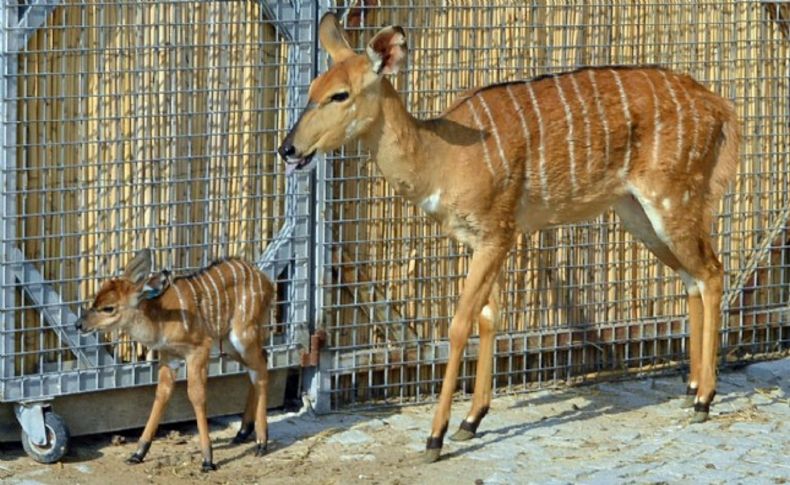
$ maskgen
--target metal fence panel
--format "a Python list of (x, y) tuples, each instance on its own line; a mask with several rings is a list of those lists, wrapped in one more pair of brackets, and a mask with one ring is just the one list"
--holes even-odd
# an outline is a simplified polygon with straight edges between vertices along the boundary
[[(220, 257), (238, 255), (257, 262), (278, 284), (278, 297), (273, 309), (267, 345), (271, 368), (300, 366), (301, 353), (309, 341), (311, 203), (310, 174), (286, 178), (275, 149), (303, 100), (313, 71), (314, 5), (311, 1), (213, 2), (20, 2), (9, 0), (2, 2), (2, 175), (0, 284), (0, 401), (40, 399), (71, 393), (155, 383), (154, 356), (124, 335), (78, 335), (73, 326), (82, 306), (102, 280), (117, 273), (138, 248), (152, 247), (160, 267), (188, 273)], [(216, 351), (211, 360), (210, 375), (240, 372), (239, 366)]]
[[(406, 29), (409, 47), (407, 69), (393, 80), (411, 112), (420, 117), (436, 116), (459, 92), (475, 86), (569, 70), (583, 65), (660, 64), (686, 73), (735, 103), (743, 123), (743, 149), (737, 183), (724, 199), (715, 229), (726, 276), (722, 360), (740, 360), (748, 354), (785, 350), (790, 342), (790, 241), (789, 220), (790, 72), (787, 4), (768, 2), (530, 2), (441, 2), (413, 0), (389, 2), (332, 2), (341, 15), (354, 48), (361, 49), (381, 26), (397, 23)], [(447, 331), (467, 265), (467, 250), (449, 240), (419, 210), (397, 196), (363, 152), (349, 149), (322, 169), (318, 194), (319, 211), (326, 216), (318, 229), (318, 325), (328, 333), (323, 389), (334, 407), (356, 402), (381, 400), (392, 402), (435, 397), (440, 387), (448, 351)], [(586, 378), (600, 372), (673, 368), (686, 358), (687, 325), (685, 295), (679, 280), (622, 229), (612, 212), (594, 220), (521, 237), (507, 262), (507, 282), (503, 290), (503, 318), (496, 342), (495, 387), (504, 391)], [(462, 367), (460, 385), (463, 392), (471, 391), (477, 342), (472, 338)]]

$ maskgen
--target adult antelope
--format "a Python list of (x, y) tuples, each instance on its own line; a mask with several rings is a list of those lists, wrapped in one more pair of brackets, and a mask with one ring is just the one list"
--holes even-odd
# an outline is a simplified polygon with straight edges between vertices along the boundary
[(148, 451), (174, 386), (175, 372), (181, 358), (186, 359), (189, 397), (195, 412), (203, 457), (202, 471), (215, 470), (205, 408), (208, 360), (213, 343), (225, 341), (229, 355), (243, 363), (249, 370), (251, 382), (241, 427), (233, 443), (241, 443), (249, 437), (254, 426), (256, 437), (256, 457), (265, 453), (267, 440), (267, 362), (262, 347), (265, 334), (263, 326), (274, 291), (273, 285), (264, 274), (250, 264), (240, 259), (229, 259), (217, 262), (191, 275), (173, 278), (166, 271), (151, 275), (151, 253), (148, 249), (140, 251), (128, 264), (122, 276), (108, 281), (102, 285), (86, 315), (75, 323), (82, 332), (124, 330), (135, 340), (152, 349), (158, 350), (160, 359), (158, 381), (153, 407), (135, 452), (126, 462), (130, 464), (141, 463)]
[(665, 264), (677, 271), (685, 284), (688, 297), (691, 365), (687, 395), (693, 396), (694, 422), (705, 421), (715, 391), (723, 270), (710, 241), (712, 211), (736, 170), (740, 132), (733, 105), (686, 76), (656, 67), (598, 67), (468, 90), (437, 119), (419, 120), (411, 116), (385, 74), (397, 73), (407, 54), (404, 29), (393, 25), (377, 32), (362, 55), (353, 53), (334, 15), (323, 16), (319, 29), (320, 41), (333, 59), (333, 66), (310, 84), (309, 104), (278, 150), (292, 170), (306, 166), (316, 152), (327, 152), (358, 138), (368, 146), (383, 175), (399, 192), (442, 224), (444, 231), (473, 250), (465, 285), (449, 330), (450, 354), (425, 456), (426, 461), (438, 460), (448, 422), (461, 356), (476, 316), (479, 324), (480, 350), (471, 409), (453, 439), (472, 439), (491, 401), (493, 342), (500, 308), (498, 285), (502, 264), (519, 230), (527, 232), (593, 217), (612, 206), (628, 229)]

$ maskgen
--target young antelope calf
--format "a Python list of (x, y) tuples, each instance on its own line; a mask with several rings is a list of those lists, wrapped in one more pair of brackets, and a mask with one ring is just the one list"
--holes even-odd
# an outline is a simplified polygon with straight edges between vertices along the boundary
[(238, 259), (222, 260), (188, 276), (172, 278), (167, 270), (151, 276), (151, 252), (146, 249), (139, 252), (128, 264), (122, 276), (108, 281), (102, 285), (86, 315), (75, 323), (82, 332), (124, 330), (135, 340), (150, 348), (160, 351), (160, 363), (157, 389), (153, 407), (135, 453), (126, 462), (130, 464), (141, 463), (147, 453), (173, 389), (178, 358), (185, 358), (187, 365), (188, 395), (195, 412), (203, 456), (202, 471), (215, 470), (206, 416), (205, 393), (209, 356), (213, 341), (224, 341), (231, 356), (249, 368), (251, 383), (241, 428), (233, 443), (242, 443), (251, 433), (254, 425), (256, 436), (256, 457), (265, 453), (267, 440), (267, 362), (262, 346), (265, 335), (263, 324), (274, 293), (274, 286), (265, 275), (249, 263)]

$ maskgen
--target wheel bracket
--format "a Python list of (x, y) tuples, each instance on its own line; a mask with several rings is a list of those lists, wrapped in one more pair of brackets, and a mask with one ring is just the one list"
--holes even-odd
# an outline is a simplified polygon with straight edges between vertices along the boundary
[(16, 417), (20, 425), (33, 443), (39, 446), (43, 446), (47, 444), (47, 437), (44, 416), (44, 410), (49, 407), (49, 403), (43, 402), (29, 402), (27, 403), (16, 403), (14, 407)]

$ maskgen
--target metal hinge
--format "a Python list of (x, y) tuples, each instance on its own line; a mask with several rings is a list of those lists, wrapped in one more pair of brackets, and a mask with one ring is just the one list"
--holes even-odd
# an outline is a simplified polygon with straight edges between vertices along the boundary
[(327, 335), (324, 330), (319, 330), (310, 336), (310, 346), (309, 351), (301, 353), (301, 367), (317, 367), (319, 363), (320, 350), (326, 345)]

